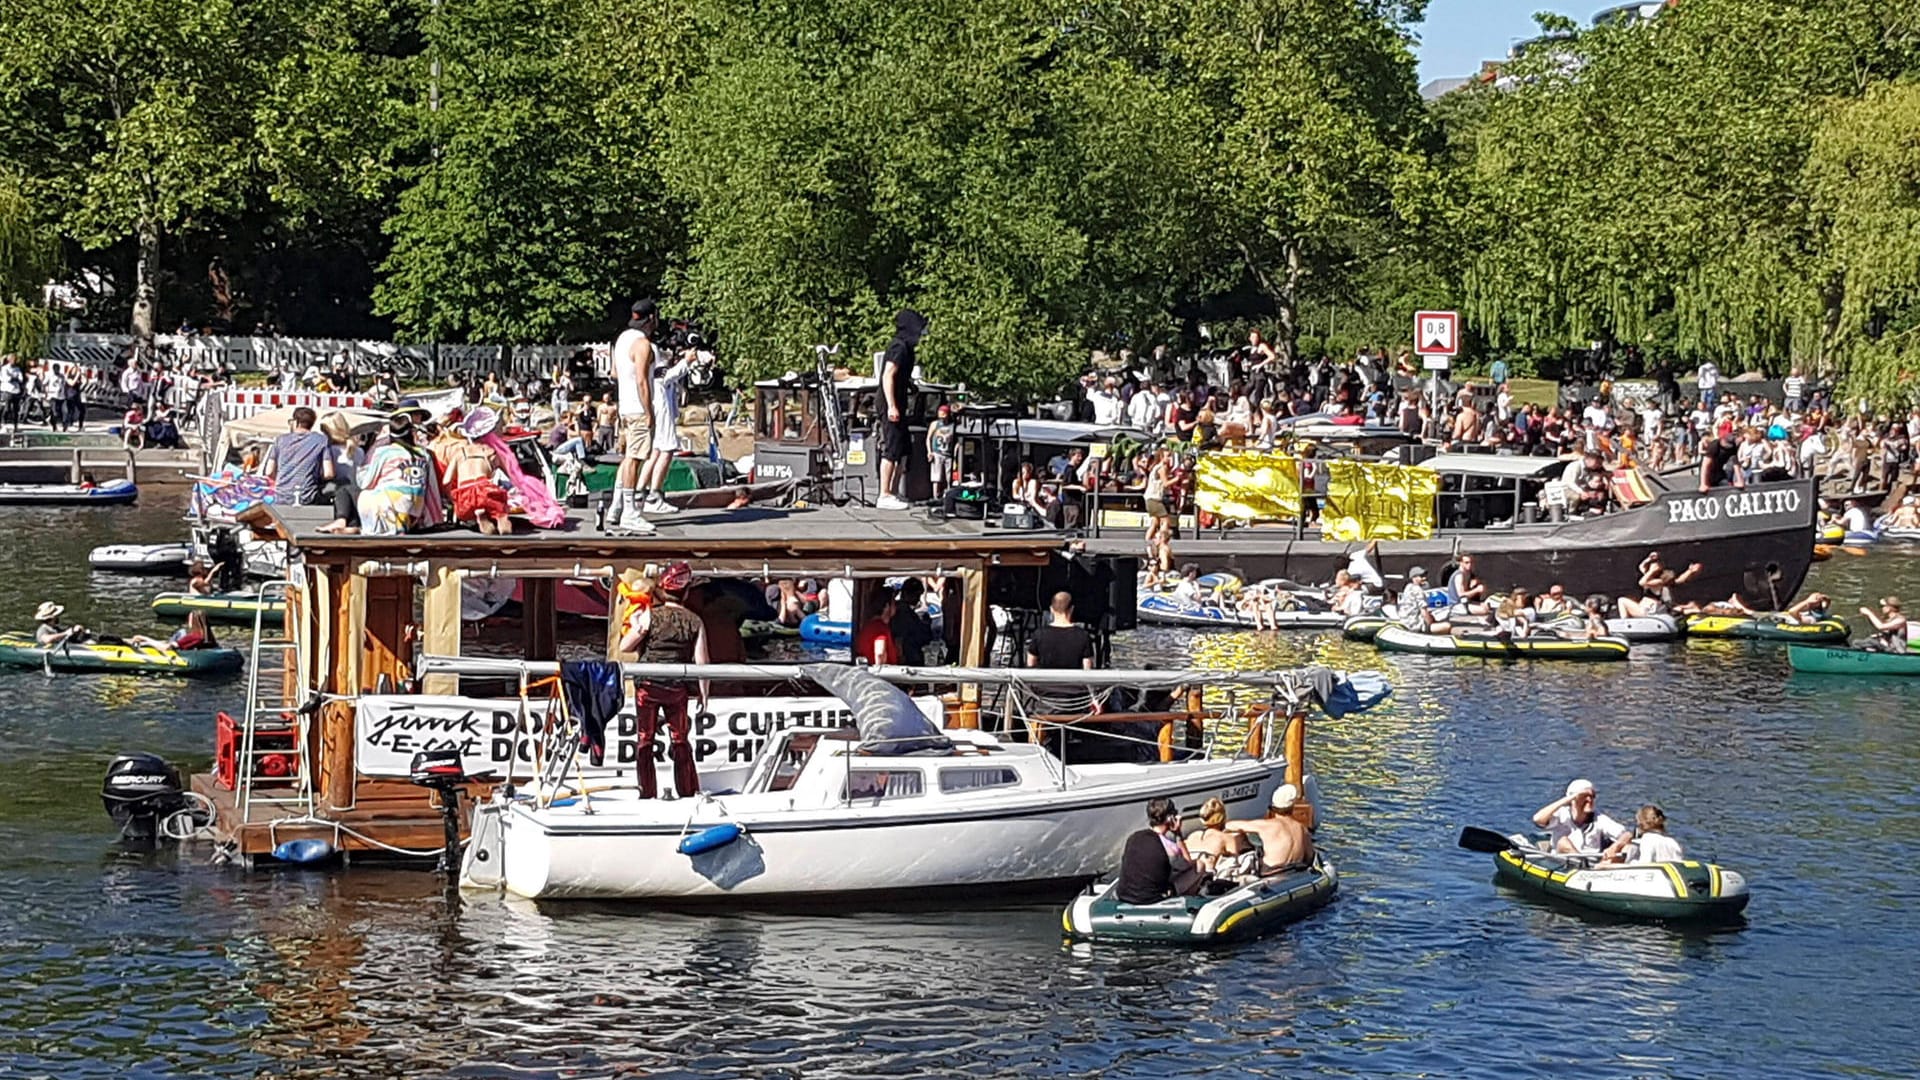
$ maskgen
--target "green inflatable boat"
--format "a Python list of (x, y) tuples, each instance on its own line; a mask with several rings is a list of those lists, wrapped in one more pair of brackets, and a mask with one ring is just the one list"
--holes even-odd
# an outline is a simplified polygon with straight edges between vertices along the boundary
[(41, 647), (30, 634), (0, 633), (0, 664), (67, 672), (99, 672), (148, 673), (194, 677), (221, 675), (239, 671), (245, 660), (239, 651), (225, 648), (177, 650), (101, 641), (62, 644), (48, 648)]
[(1898, 653), (1850, 648), (1796, 645), (1789, 645), (1789, 663), (1794, 671), (1819, 674), (1870, 676), (1920, 676), (1920, 650)]
[(1350, 640), (1364, 642), (1373, 642), (1379, 631), (1392, 622), (1388, 617), (1378, 614), (1351, 616), (1342, 625), (1343, 636)]
[(1829, 618), (1812, 623), (1790, 622), (1772, 614), (1749, 617), (1708, 615), (1690, 615), (1686, 627), (1689, 637), (1718, 638), (1810, 643), (1845, 642), (1850, 635), (1850, 628), (1843, 619)]
[(152, 610), (157, 617), (184, 619), (192, 612), (199, 611), (210, 621), (254, 625), (258, 614), (264, 610), (269, 623), (277, 624), (285, 611), (285, 601), (279, 599), (263, 601), (254, 593), (219, 593), (202, 595), (182, 592), (166, 592), (157, 595), (151, 603)]
[(1499, 637), (1490, 633), (1430, 634), (1414, 631), (1397, 624), (1390, 624), (1376, 632), (1374, 643), (1381, 650), (1438, 655), (1469, 656), (1490, 659), (1521, 659), (1596, 661), (1625, 660), (1630, 652), (1629, 642), (1618, 637), (1569, 638), (1547, 633), (1523, 637)]
[(1544, 839), (1536, 841), (1518, 833), (1507, 837), (1491, 830), (1469, 827), (1463, 830), (1458, 844), (1465, 849), (1494, 854), (1497, 881), (1514, 889), (1615, 916), (1662, 921), (1720, 922), (1734, 920), (1744, 911), (1750, 898), (1746, 879), (1740, 873), (1696, 860), (1599, 866), (1587, 865), (1593, 857), (1565, 856), (1543, 851)]
[(1175, 897), (1154, 904), (1136, 905), (1122, 903), (1112, 894), (1118, 882), (1098, 882), (1088, 888), (1063, 912), (1063, 928), (1071, 938), (1101, 942), (1192, 946), (1226, 944), (1252, 939), (1319, 909), (1332, 899), (1339, 883), (1334, 865), (1318, 858), (1311, 867), (1262, 878), (1218, 896)]

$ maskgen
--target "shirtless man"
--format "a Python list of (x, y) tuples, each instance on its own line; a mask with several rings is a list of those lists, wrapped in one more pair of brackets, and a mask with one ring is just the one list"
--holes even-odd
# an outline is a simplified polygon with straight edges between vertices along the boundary
[(1300, 797), (1299, 789), (1291, 784), (1282, 784), (1273, 794), (1267, 814), (1261, 819), (1249, 821), (1226, 821), (1223, 827), (1228, 832), (1248, 833), (1260, 839), (1261, 856), (1259, 872), (1263, 877), (1311, 865), (1315, 849), (1306, 827), (1291, 815)]

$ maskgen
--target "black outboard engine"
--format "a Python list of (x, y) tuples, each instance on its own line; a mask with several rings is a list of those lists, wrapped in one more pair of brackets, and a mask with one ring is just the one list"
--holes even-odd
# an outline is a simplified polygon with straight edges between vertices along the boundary
[(160, 822), (192, 806), (178, 769), (156, 754), (137, 752), (118, 755), (110, 765), (103, 783), (102, 800), (107, 813), (120, 828), (123, 839), (151, 841), (160, 835)]
[(419, 751), (412, 760), (409, 775), (410, 783), (439, 792), (445, 840), (437, 865), (438, 870), (448, 875), (450, 880), (457, 880), (459, 865), (459, 800), (463, 787), (471, 778), (467, 775), (459, 749)]

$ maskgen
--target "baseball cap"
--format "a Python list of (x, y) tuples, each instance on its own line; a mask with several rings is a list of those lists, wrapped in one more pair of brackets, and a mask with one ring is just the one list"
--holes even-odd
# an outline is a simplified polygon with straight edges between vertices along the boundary
[(1567, 786), (1566, 797), (1571, 798), (1579, 794), (1595, 794), (1595, 788), (1592, 782), (1586, 779), (1576, 779)]

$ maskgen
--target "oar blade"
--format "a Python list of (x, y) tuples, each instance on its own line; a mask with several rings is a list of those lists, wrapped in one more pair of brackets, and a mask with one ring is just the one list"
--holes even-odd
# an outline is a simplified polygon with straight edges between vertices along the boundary
[(1513, 849), (1516, 845), (1504, 835), (1493, 830), (1471, 826), (1467, 826), (1462, 829), (1458, 842), (1460, 848), (1483, 853), (1498, 853)]

